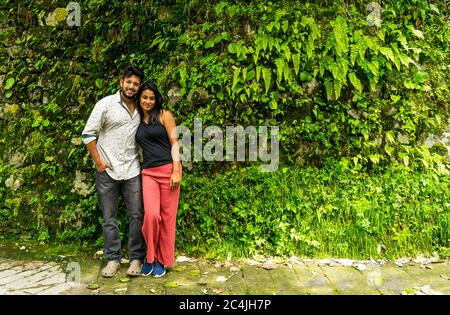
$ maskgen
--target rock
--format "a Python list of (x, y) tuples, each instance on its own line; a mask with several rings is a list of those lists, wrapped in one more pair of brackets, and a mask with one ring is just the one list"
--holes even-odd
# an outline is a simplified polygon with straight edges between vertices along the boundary
[(178, 87), (173, 87), (168, 91), (168, 95), (169, 101), (172, 105), (174, 105), (182, 98), (179, 96), (180, 90), (180, 88)]
[(366, 266), (363, 264), (357, 263), (359, 264), (355, 264), (354, 267), (358, 270), (363, 271), (368, 269), (367, 266)]
[(228, 279), (226, 277), (222, 276), (218, 276), (216, 279), (217, 282), (224, 282)]
[(409, 144), (410, 142), (409, 136), (407, 135), (405, 135), (399, 132), (397, 138), (400, 143), (405, 144)]
[(350, 267), (348, 266), (352, 266), (353, 262), (353, 260), (349, 259), (335, 259), (335, 262), (343, 266)]

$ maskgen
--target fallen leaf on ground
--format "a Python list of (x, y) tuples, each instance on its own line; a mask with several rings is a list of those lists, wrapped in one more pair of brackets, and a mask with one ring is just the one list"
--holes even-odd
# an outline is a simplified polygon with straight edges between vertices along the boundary
[(98, 289), (100, 287), (99, 284), (95, 283), (88, 285), (87, 288), (93, 290)]
[(124, 288), (119, 288), (115, 290), (114, 291), (115, 294), (125, 294), (127, 292), (128, 288), (126, 287)]
[(151, 294), (152, 293), (156, 293), (156, 290), (154, 289), (150, 289)]
[(450, 277), (442, 274), (441, 273), (440, 277), (447, 280), (450, 280)]
[(197, 270), (198, 269), (194, 270), (191, 270), (189, 273), (190, 275), (195, 276), (199, 276), (201, 272), (199, 271), (201, 270)]
[(186, 266), (176, 266), (178, 267), (174, 267), (172, 270), (176, 272), (180, 272), (185, 270), (186, 268)]
[(180, 285), (176, 282), (168, 282), (163, 286), (170, 288), (174, 288), (179, 286)]
[(129, 279), (131, 278), (125, 277), (123, 278), (122, 279), (121, 277), (120, 282), (124, 283), (132, 281)]

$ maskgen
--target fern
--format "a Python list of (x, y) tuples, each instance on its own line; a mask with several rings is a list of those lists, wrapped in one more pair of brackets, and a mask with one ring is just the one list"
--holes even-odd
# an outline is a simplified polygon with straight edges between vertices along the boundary
[(262, 71), (263, 78), (265, 85), (265, 92), (267, 93), (269, 90), (271, 82), (271, 70), (267, 68), (263, 68)]
[(279, 83), (282, 79), (283, 75), (283, 71), (285, 67), (285, 64), (283, 59), (279, 58), (278, 57), (275, 61), (276, 68), (277, 80)]
[(342, 82), (339, 80), (334, 80), (334, 88), (335, 98), (336, 100), (339, 99), (342, 87)]
[(360, 81), (355, 74), (356, 73), (351, 72), (349, 74), (348, 72), (348, 77), (353, 86), (360, 92), (362, 92), (362, 86)]
[(335, 21), (330, 21), (331, 26), (332, 24), (335, 41), (336, 54), (341, 57), (342, 56), (348, 53), (348, 42), (349, 42), (347, 34), (348, 33), (348, 29), (346, 21), (340, 16), (338, 16)]
[(234, 71), (233, 78), (232, 89), (234, 89), (234, 88), (237, 84), (239, 80), (240, 68), (236, 68)]
[(292, 62), (293, 60), (295, 74), (298, 75), (300, 67), (300, 54), (298, 53), (292, 55)]
[(327, 78), (325, 78), (324, 82), (325, 90), (326, 88), (327, 99), (330, 100), (332, 99), (333, 93), (333, 83), (331, 79)]
[(291, 52), (287, 42), (286, 42), (281, 45), (281, 50), (284, 52), (284, 56), (287, 61), (289, 61), (291, 58)]

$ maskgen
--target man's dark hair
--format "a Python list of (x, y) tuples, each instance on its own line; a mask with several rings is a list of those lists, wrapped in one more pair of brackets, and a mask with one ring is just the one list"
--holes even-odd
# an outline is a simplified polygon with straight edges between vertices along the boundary
[(137, 76), (141, 79), (141, 83), (142, 82), (144, 78), (144, 74), (142, 70), (138, 67), (133, 65), (130, 65), (125, 67), (123, 72), (122, 79), (128, 78), (129, 77), (133, 75)]

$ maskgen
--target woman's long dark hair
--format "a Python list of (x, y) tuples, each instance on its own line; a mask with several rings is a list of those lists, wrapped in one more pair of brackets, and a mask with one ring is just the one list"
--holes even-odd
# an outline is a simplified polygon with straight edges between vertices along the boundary
[(141, 117), (142, 122), (144, 118), (144, 114), (142, 108), (140, 104), (140, 98), (143, 92), (148, 89), (154, 92), (155, 96), (155, 104), (154, 108), (150, 112), (150, 116), (148, 124), (152, 126), (160, 124), (159, 118), (162, 111), (163, 98), (161, 94), (158, 90), (155, 84), (150, 82), (147, 82), (141, 85), (136, 96), (136, 100), (135, 101), (136, 107), (139, 112)]

